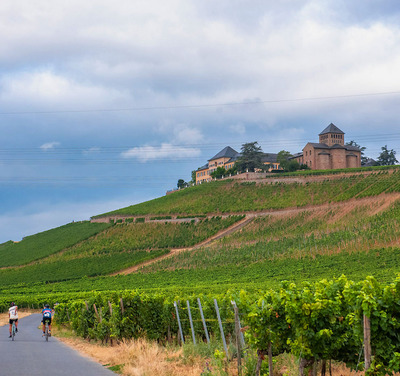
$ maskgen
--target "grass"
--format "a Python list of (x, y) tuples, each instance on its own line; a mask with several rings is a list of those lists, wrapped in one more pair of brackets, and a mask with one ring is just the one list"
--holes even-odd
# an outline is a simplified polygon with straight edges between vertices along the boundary
[(82, 222), (75, 222), (30, 236), (25, 237), (21, 242), (14, 242), (10, 241), (0, 245), (0, 267), (6, 267), (10, 266), (23, 265), (33, 261), (41, 259), (58, 252), (64, 249), (88, 238), (102, 231), (110, 226), (109, 224), (99, 223), (92, 223), (86, 221)]
[(164, 270), (193, 269), (207, 269), (219, 266), (236, 267), (241, 266), (247, 269), (253, 264), (271, 262), (290, 258), (297, 260), (324, 255), (330, 257), (341, 253), (348, 254), (390, 247), (400, 247), (400, 200), (396, 200), (388, 207), (389, 201), (381, 198), (371, 198), (367, 201), (361, 201), (351, 205), (339, 206), (332, 205), (329, 209), (278, 214), (259, 217), (239, 231), (229, 235), (209, 246), (199, 249), (194, 252), (189, 251), (180, 253), (174, 256), (155, 263), (145, 268), (144, 271), (153, 272)]
[(366, 175), (349, 171), (345, 174), (338, 176), (329, 175), (329, 172), (325, 171), (326, 179), (315, 180), (314, 176), (301, 175), (306, 183), (284, 183), (271, 179), (267, 179), (257, 184), (230, 180), (216, 181), (188, 188), (163, 197), (96, 216), (100, 217), (112, 215), (155, 215), (159, 214), (168, 215), (174, 214), (179, 216), (196, 215), (202, 215), (212, 213), (232, 213), (279, 209), (291, 207), (303, 207), (307, 205), (315, 205), (330, 202), (343, 201), (354, 198), (363, 193), (364, 196), (374, 196), (386, 191), (400, 192), (400, 173), (398, 168), (393, 167), (389, 169), (374, 170)]
[[(400, 205), (397, 194), (383, 194), (352, 201), (342, 202), (333, 201), (318, 210), (311, 207), (303, 212), (296, 211), (278, 215), (278, 213), (258, 218), (243, 228), (205, 247), (189, 252), (182, 251), (171, 257), (153, 264), (131, 275), (110, 277), (104, 275), (169, 251), (170, 247), (186, 247), (200, 241), (232, 223), (221, 219), (205, 220), (197, 224), (149, 223), (134, 223), (114, 225), (92, 237), (32, 265), (0, 271), (0, 298), (14, 294), (36, 294), (71, 292), (122, 290), (136, 288), (145, 290), (170, 291), (177, 289), (188, 291), (220, 291), (228, 289), (251, 289), (275, 287), (284, 279), (296, 282), (336, 277), (342, 274), (356, 281), (363, 279), (368, 275), (373, 275), (382, 282), (389, 281), (400, 272)], [(249, 197), (253, 199), (266, 189), (275, 189), (275, 194), (263, 198), (260, 202), (273, 201), (276, 205), (281, 194), (293, 193), (295, 199), (304, 201), (306, 189), (312, 189), (312, 200), (320, 201), (327, 192), (327, 198), (350, 191), (356, 196), (370, 189), (372, 182), (382, 192), (382, 181), (386, 187), (387, 182), (400, 173), (382, 171), (373, 174), (366, 180), (357, 176), (353, 180), (348, 176), (334, 181), (333, 188), (342, 187), (333, 193), (328, 190), (331, 181), (314, 185), (264, 184), (254, 185), (217, 181), (215, 186), (228, 197), (228, 189), (236, 197), (238, 192), (247, 192)], [(210, 185), (203, 185), (200, 192), (208, 192), (211, 196)], [(244, 193), (241, 198), (244, 204), (250, 199)], [(353, 190), (356, 183), (358, 191)]]
[[(217, 354), (223, 354), (223, 344), (215, 339), (209, 344), (201, 342), (196, 345), (189, 343), (181, 347), (175, 345), (164, 347), (156, 343), (142, 339), (125, 341), (112, 345), (102, 345), (94, 341), (89, 342), (81, 338), (76, 337), (73, 332), (65, 327), (53, 327), (52, 334), (68, 346), (93, 359), (114, 372), (124, 376), (153, 375), (178, 376), (219, 376), (223, 375), (237, 376), (237, 370), (236, 357), (232, 357), (228, 364)], [(289, 376), (298, 376), (298, 359), (290, 354), (285, 353), (273, 358), (274, 374)], [(242, 360), (242, 376), (254, 375), (255, 366), (257, 361), (257, 354), (252, 350), (246, 350), (246, 356)], [(345, 364), (332, 362), (332, 376), (360, 376), (361, 372), (355, 372), (346, 367)], [(268, 373), (268, 365), (265, 359), (262, 370)], [(234, 350), (230, 344), (231, 353), (233, 356)], [(320, 364), (317, 368), (319, 374)]]
[(169, 253), (169, 248), (179, 248), (191, 246), (201, 242), (233, 224), (242, 218), (241, 216), (232, 216), (226, 218), (216, 217), (203, 219), (196, 223), (156, 223), (122, 224), (109, 227), (104, 231), (56, 254), (50, 256), (38, 262), (21, 267), (2, 270), (0, 274), (0, 282), (3, 286), (16, 284), (20, 281), (28, 283), (65, 281), (71, 279), (79, 279), (85, 276), (96, 276), (110, 274)]
[(166, 348), (159, 345), (155, 342), (147, 341), (143, 339), (127, 341), (123, 341), (113, 346), (106, 346), (93, 341), (89, 343), (85, 340), (74, 336), (72, 332), (65, 328), (60, 328), (52, 331), (55, 336), (67, 345), (84, 354), (92, 358), (113, 371), (117, 370), (119, 374), (126, 376), (151, 375), (180, 376), (197, 376), (201, 375), (203, 362), (200, 357), (194, 358), (187, 362), (182, 349), (175, 347)]

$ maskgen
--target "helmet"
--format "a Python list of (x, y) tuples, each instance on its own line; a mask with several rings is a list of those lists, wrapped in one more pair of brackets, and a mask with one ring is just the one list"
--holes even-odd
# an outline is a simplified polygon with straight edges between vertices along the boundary
[(11, 302), (10, 307), (13, 307), (15, 305), (14, 302)]
[(49, 304), (45, 304), (45, 308), (49, 308)]

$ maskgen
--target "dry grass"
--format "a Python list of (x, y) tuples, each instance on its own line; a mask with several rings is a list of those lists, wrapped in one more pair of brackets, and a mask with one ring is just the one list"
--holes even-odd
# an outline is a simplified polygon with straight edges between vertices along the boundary
[(70, 332), (62, 332), (54, 327), (53, 334), (64, 343), (78, 351), (103, 365), (112, 366), (122, 365), (121, 370), (123, 376), (151, 376), (156, 375), (175, 376), (197, 376), (202, 374), (204, 361), (200, 358), (196, 359), (184, 364), (182, 349), (167, 349), (158, 345), (156, 342), (150, 342), (143, 339), (124, 341), (117, 345), (111, 346), (105, 346), (79, 338), (73, 337)]
[[(29, 310), (21, 309), (23, 310), (18, 310), (18, 315), (19, 319), (31, 315), (31, 314), (40, 312), (41, 311), (33, 310)], [(6, 313), (0, 313), (0, 326), (3, 326), (9, 324), (9, 321), (8, 312)]]
[[(88, 357), (98, 362), (103, 365), (110, 367), (120, 365), (121, 367), (120, 373), (124, 376), (152, 376), (156, 375), (169, 376), (200, 376), (205, 369), (206, 362), (210, 363), (210, 359), (206, 359), (199, 356), (184, 356), (182, 348), (166, 348), (161, 346), (154, 342), (143, 339), (124, 341), (117, 345), (113, 346), (105, 346), (98, 343), (92, 342), (73, 336), (70, 331), (63, 329), (58, 329), (55, 327), (52, 332), (64, 343)], [(274, 376), (298, 376), (298, 359), (294, 355), (288, 354), (283, 354), (277, 357), (274, 367)], [(332, 376), (361, 376), (365, 373), (352, 371), (342, 363), (332, 363)], [(229, 365), (226, 374), (230, 376), (237, 376), (236, 362), (232, 361)], [(213, 375), (221, 375), (214, 365), (210, 365), (214, 372)], [(317, 369), (320, 375), (320, 363)], [(329, 370), (327, 365), (327, 375), (329, 375)]]

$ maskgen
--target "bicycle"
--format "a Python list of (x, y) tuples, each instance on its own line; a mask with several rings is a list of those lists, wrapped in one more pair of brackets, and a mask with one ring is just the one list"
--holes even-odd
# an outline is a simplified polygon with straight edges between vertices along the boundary
[(46, 342), (48, 342), (48, 339), (50, 335), (49, 332), (49, 325), (47, 320), (46, 319), (45, 328), (45, 334), (44, 334)]
[(11, 333), (12, 337), (12, 341), (14, 341), (16, 331), (15, 320), (13, 320), (12, 325), (12, 329)]

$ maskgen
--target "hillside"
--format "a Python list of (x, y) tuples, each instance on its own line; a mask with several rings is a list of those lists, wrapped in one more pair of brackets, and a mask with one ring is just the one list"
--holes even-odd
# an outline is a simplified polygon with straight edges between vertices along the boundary
[[(170, 248), (182, 248), (195, 245), (214, 235), (219, 231), (232, 225), (243, 217), (237, 216), (231, 216), (223, 218), (219, 217), (208, 218), (197, 221), (170, 223), (155, 222), (151, 223), (119, 224), (112, 226), (108, 224), (90, 223), (84, 224), (97, 230), (90, 236), (78, 237), (78, 230), (82, 230), (82, 225), (78, 227), (73, 224), (25, 239), (20, 243), (14, 244), (5, 243), (4, 251), (10, 251), (10, 247), (15, 246), (20, 252), (22, 261), (18, 267), (8, 267), (0, 270), (0, 285), (10, 285), (19, 283), (52, 282), (81, 278), (87, 276), (106, 275), (130, 266), (135, 265), (170, 252)], [(59, 236), (57, 247), (46, 243), (46, 234), (50, 240), (54, 236)], [(36, 256), (37, 261), (24, 265), (26, 260), (34, 259)], [(29, 249), (34, 244), (37, 248)]]
[(93, 219), (163, 215), (189, 216), (246, 212), (283, 209), (293, 207), (304, 207), (312, 205), (319, 205), (330, 202), (341, 202), (356, 198), (375, 196), (383, 193), (400, 192), (400, 170), (395, 167), (391, 169), (377, 168), (366, 171), (350, 171), (330, 174), (325, 171), (321, 172), (316, 171), (291, 174), (286, 177), (271, 177), (254, 181), (245, 181), (230, 179), (221, 180), (195, 186), (149, 201), (95, 216)]
[[(370, 315), (372, 343), (381, 368), (400, 371), (390, 354), (399, 347), (398, 338), (390, 335), (399, 330), (398, 302), (400, 298), (400, 176), (398, 168), (343, 173), (299, 175), (244, 182), (231, 180), (219, 181), (183, 190), (168, 196), (98, 216), (90, 222), (73, 223), (26, 238), (18, 243), (8, 242), (0, 245), (0, 310), (5, 311), (12, 300), (20, 307), (41, 308), (44, 303), (57, 304), (57, 322), (72, 328), (77, 335), (103, 342), (143, 337), (163, 343), (179, 343), (178, 338), (190, 338), (190, 316), (194, 319), (192, 337), (204, 341), (199, 299), (203, 307), (209, 333), (216, 342), (222, 334), (218, 323), (216, 304), (219, 308), (225, 340), (235, 338), (233, 301), (237, 304), (242, 325), (246, 328), (246, 344), (255, 357), (265, 350), (265, 345), (271, 342), (271, 327), (276, 331), (273, 356), (290, 352), (299, 358), (298, 345), (311, 347), (308, 356), (354, 364), (360, 359), (359, 352), (363, 345), (362, 324), (364, 315)], [(341, 352), (329, 341), (341, 338)], [(178, 311), (183, 329), (183, 334), (178, 334)], [(222, 343), (216, 347), (223, 355)]]
[[(344, 273), (355, 280), (372, 274), (383, 280), (390, 280), (400, 269), (398, 254), (400, 234), (400, 171), (396, 168), (343, 174), (305, 174), (276, 179), (267, 179), (261, 182), (219, 181), (183, 190), (168, 196), (98, 216), (108, 223), (75, 223), (29, 237), (18, 243), (8, 242), (0, 246), (1, 262), (0, 283), (6, 290), (21, 282), (29, 292), (31, 283), (53, 282), (51, 291), (103, 290), (125, 288), (208, 288), (218, 289), (228, 286), (253, 288), (276, 285), (283, 279), (298, 281), (339, 276)], [(134, 217), (123, 223), (115, 219), (125, 217)], [(234, 225), (245, 217), (242, 227)], [(111, 276), (120, 273), (129, 275)], [(14, 257), (9, 259), (12, 250)]]
[(34, 235), (25, 237), (21, 242), (14, 242), (10, 241), (0, 245), (0, 268), (3, 267), (21, 265), (49, 256), (88, 238), (109, 227), (109, 224), (93, 223), (87, 222), (80, 222), (72, 223)]

